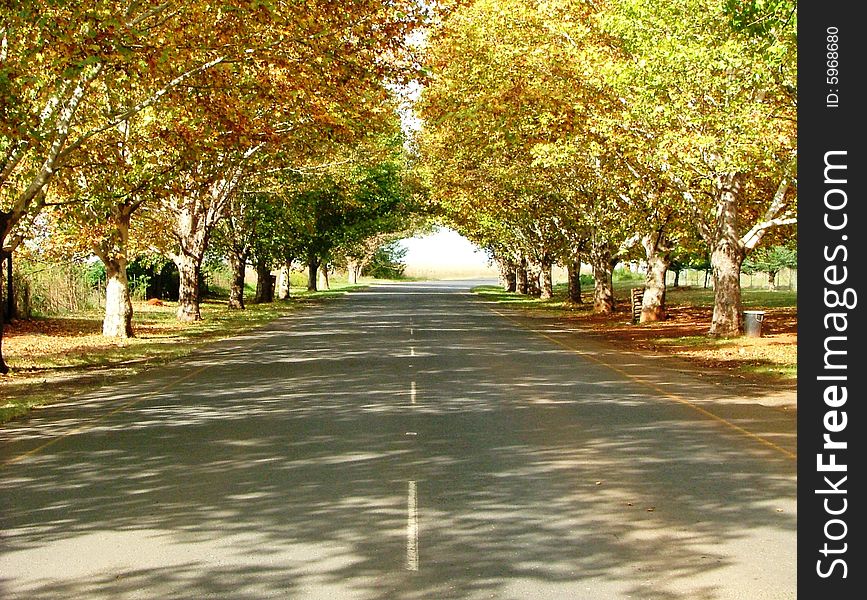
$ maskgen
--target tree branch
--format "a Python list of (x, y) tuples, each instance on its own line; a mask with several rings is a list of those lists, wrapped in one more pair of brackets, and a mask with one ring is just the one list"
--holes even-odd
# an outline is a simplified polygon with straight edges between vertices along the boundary
[(177, 76), (160, 89), (144, 100), (135, 105), (112, 117), (102, 125), (83, 134), (65, 149), (60, 157), (65, 157), (85, 143), (89, 139), (114, 127), (145, 109), (156, 104), (164, 96), (170, 91), (184, 81), (217, 65), (225, 61), (227, 57), (224, 55), (206, 62)]
[(53, 175), (63, 147), (68, 137), (72, 120), (90, 85), (99, 75), (102, 70), (102, 65), (98, 65), (91, 69), (85, 69), (80, 75), (79, 79), (68, 100), (58, 115), (54, 130), (54, 139), (40, 168), (28, 187), (20, 194), (13, 205), (12, 214), (13, 221), (18, 221), (25, 215), (32, 205), (38, 203), (37, 198), (44, 199), (45, 190), (50, 180)]
[(752, 250), (758, 243), (764, 235), (767, 230), (773, 227), (797, 223), (797, 217), (779, 217), (755, 225), (750, 231), (750, 237), (747, 243), (742, 242), (745, 249)]
[(747, 250), (751, 250), (757, 246), (761, 239), (769, 228), (775, 226), (796, 223), (797, 219), (793, 217), (777, 217), (788, 207), (787, 192), (791, 182), (791, 173), (794, 167), (795, 161), (794, 156), (788, 165), (771, 202), (761, 221), (750, 229), (740, 240), (741, 245)]

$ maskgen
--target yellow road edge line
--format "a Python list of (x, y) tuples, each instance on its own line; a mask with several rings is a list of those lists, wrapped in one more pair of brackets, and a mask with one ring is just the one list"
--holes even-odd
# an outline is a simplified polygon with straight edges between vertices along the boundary
[(93, 428), (104, 420), (133, 406), (145, 400), (163, 392), (178, 384), (183, 382), (206, 370), (211, 365), (205, 365), (151, 392), (144, 395), (137, 399), (124, 404), (96, 418), (65, 433), (61, 434), (42, 444), (30, 450), (3, 462), (2, 466), (12, 465), (38, 453), (51, 446), (65, 439)]
[(544, 333), (524, 326), (514, 318), (488, 306), (487, 308), (492, 312), (525, 330), (536, 334), (548, 340), (569, 351), (591, 360), (614, 371), (639, 384), (647, 387), (661, 394), (669, 399), (691, 408), (703, 415), (728, 427), (762, 444), (783, 454), (788, 458), (796, 460), (797, 455), (767, 439), (744, 428), (712, 412), (661, 387), (634, 376), (626, 371), (603, 360), (591, 354), (572, 347)]

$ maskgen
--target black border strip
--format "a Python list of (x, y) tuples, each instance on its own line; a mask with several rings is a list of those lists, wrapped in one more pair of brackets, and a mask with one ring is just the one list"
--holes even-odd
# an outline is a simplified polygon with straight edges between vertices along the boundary
[[(864, 246), (867, 241), (867, 219), (863, 205), (865, 172), (863, 127), (865, 102), (859, 95), (866, 59), (864, 22), (856, 13), (857, 2), (811, 1), (798, 5), (798, 119), (799, 123), (798, 198), (799, 219), (798, 340), (798, 591), (801, 598), (847, 599), (864, 597), (867, 566), (864, 549), (867, 539), (863, 526), (864, 496), (854, 489), (864, 489), (864, 438), (865, 423), (863, 375), (865, 371), (863, 308), (867, 296), (864, 292)], [(845, 470), (822, 470), (817, 464), (817, 454), (827, 466), (833, 460), (838, 465), (846, 465)], [(825, 447), (825, 433), (835, 443), (846, 443), (846, 447)], [(826, 163), (834, 166), (826, 173)], [(843, 402), (843, 386), (848, 398)], [(844, 317), (829, 317), (833, 312)]]

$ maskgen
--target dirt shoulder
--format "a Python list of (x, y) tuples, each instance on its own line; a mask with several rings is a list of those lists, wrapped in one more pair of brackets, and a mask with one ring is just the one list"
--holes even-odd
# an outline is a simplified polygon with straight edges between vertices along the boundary
[(676, 306), (669, 309), (668, 319), (659, 323), (632, 325), (629, 314), (619, 312), (614, 318), (597, 315), (582, 317), (580, 323), (612, 343), (631, 349), (667, 354), (689, 361), (704, 372), (760, 383), (769, 383), (794, 389), (796, 385), (797, 323), (797, 311), (793, 308), (765, 308), (761, 337), (742, 337), (727, 339), (716, 339), (706, 336), (713, 311), (705, 307)]

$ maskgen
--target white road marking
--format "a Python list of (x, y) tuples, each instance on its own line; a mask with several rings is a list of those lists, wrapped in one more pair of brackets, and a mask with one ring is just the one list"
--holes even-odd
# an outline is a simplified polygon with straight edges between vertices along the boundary
[(417, 486), (416, 481), (412, 480), (408, 482), (407, 513), (407, 526), (406, 569), (412, 571), (418, 571), (419, 567), (418, 539), (419, 533), (417, 498)]
[(413, 380), (411, 383), (410, 394), (411, 400), (411, 404), (416, 404), (417, 390), (416, 382)]

